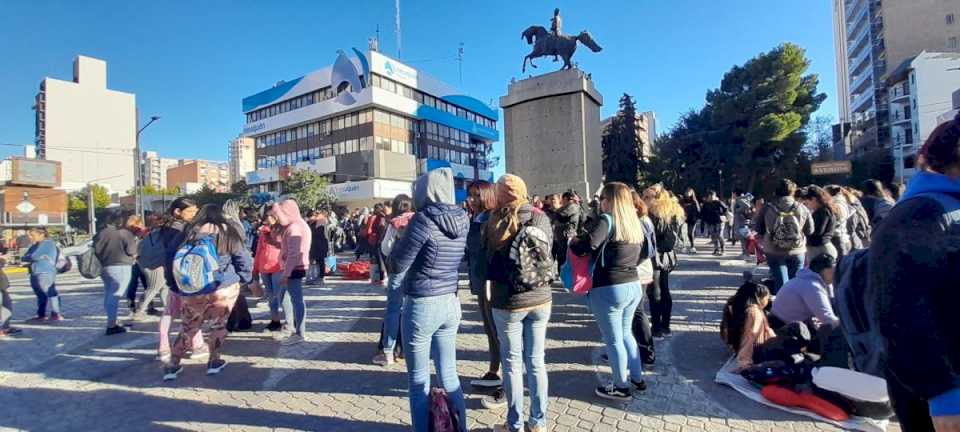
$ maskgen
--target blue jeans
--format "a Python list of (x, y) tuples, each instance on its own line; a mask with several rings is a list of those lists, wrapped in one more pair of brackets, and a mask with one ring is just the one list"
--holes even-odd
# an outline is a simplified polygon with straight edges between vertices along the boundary
[(29, 276), (31, 287), (37, 298), (37, 317), (45, 317), (48, 304), (50, 305), (52, 314), (60, 314), (60, 301), (55, 283), (56, 274), (50, 273), (36, 273)]
[(406, 272), (402, 273), (389, 275), (387, 287), (386, 309), (385, 310), (383, 330), (383, 346), (382, 351), (385, 353), (392, 353), (394, 349), (399, 335), (401, 311), (404, 299), (404, 295), (401, 289), (401, 285)]
[(430, 358), (434, 359), (438, 377), (441, 385), (447, 393), (453, 410), (458, 415), (460, 431), (465, 431), (466, 419), (464, 395), (457, 372), (456, 355), (456, 338), (462, 314), (460, 302), (455, 293), (430, 297), (405, 297), (402, 312), (402, 335), (409, 382), (409, 399), (413, 428), (414, 432), (426, 432), (430, 430), (429, 422)]
[(282, 300), (282, 306), (287, 326), (291, 326), (294, 333), (301, 336), (305, 336), (305, 301), (303, 295), (303, 278), (288, 278), (286, 286), (280, 285), (279, 299)]
[(271, 320), (279, 321), (281, 304), (282, 301), (281, 296), (282, 292), (280, 289), (280, 280), (282, 276), (282, 272), (278, 272), (274, 273), (260, 273), (261, 280), (264, 290), (264, 294), (268, 301), (268, 304), (271, 315)]
[(539, 426), (546, 431), (546, 414), (548, 410), (548, 378), (544, 358), (547, 326), (551, 313), (551, 304), (548, 303), (531, 310), (520, 312), (493, 308), (493, 315), (500, 345), (500, 352), (504, 373), (504, 388), (508, 403), (507, 424), (512, 431), (524, 431), (524, 424), (521, 418), (524, 401), (524, 388), (522, 376), (525, 368), (527, 373), (527, 385), (530, 390), (531, 404), (528, 422), (530, 426)]
[(114, 265), (102, 267), (101, 277), (104, 284), (104, 305), (107, 317), (107, 326), (110, 327), (116, 326), (117, 322), (118, 310), (120, 300), (125, 297), (125, 294), (132, 275), (132, 265)]
[(605, 343), (615, 386), (625, 388), (629, 386), (628, 378), (638, 381), (642, 380), (642, 366), (637, 343), (632, 331), (632, 322), (635, 312), (642, 300), (642, 287), (638, 281), (601, 287), (593, 287), (588, 295), (588, 302), (597, 322)]
[(804, 254), (799, 255), (789, 255), (783, 256), (771, 255), (767, 255), (768, 264), (774, 284), (771, 294), (776, 295), (781, 288), (790, 280), (794, 278), (804, 262)]

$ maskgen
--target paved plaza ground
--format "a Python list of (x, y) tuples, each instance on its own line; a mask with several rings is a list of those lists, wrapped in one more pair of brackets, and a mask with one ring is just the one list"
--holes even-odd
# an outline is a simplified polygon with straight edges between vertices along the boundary
[[(410, 429), (404, 364), (386, 368), (372, 365), (385, 299), (383, 288), (332, 277), (325, 286), (307, 288), (309, 342), (284, 348), (262, 329), (267, 307), (262, 303), (252, 310), (256, 322), (254, 331), (231, 334), (225, 346), (225, 359), (231, 363), (220, 376), (207, 377), (204, 365), (189, 361), (177, 382), (162, 382), (160, 363), (156, 361), (156, 319), (134, 326), (128, 334), (105, 337), (101, 285), (73, 273), (59, 277), (66, 322), (32, 325), (22, 323), (35, 311), (35, 300), (24, 276), (12, 276), (17, 325), (25, 332), (0, 342), (0, 430), (64, 431), (231, 430), (401, 431)], [(608, 377), (608, 368), (599, 363), (600, 335), (588, 309), (561, 289), (556, 291), (546, 350), (550, 384), (550, 431), (803, 431), (838, 430), (832, 426), (764, 407), (712, 382), (713, 376), (728, 355), (718, 336), (721, 306), (739, 283), (743, 271), (753, 268), (732, 256), (712, 257), (702, 247), (700, 256), (684, 256), (672, 280), (674, 300), (674, 337), (657, 342), (658, 362), (647, 378), (649, 389), (629, 403), (613, 403), (594, 397), (593, 388)], [(505, 410), (485, 410), (480, 403), (483, 393), (470, 388), (469, 381), (486, 370), (486, 343), (476, 301), (464, 287), (460, 295), (465, 313), (458, 339), (458, 361), (461, 380), (468, 395), (469, 430), (488, 430), (505, 419)]]

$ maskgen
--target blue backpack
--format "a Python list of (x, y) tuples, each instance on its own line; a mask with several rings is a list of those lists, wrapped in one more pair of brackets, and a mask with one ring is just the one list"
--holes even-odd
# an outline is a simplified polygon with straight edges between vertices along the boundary
[(215, 292), (221, 284), (223, 277), (223, 270), (219, 264), (219, 258), (214, 240), (210, 235), (183, 244), (176, 252), (173, 262), (173, 272), (176, 283), (174, 290), (183, 296), (194, 296), (208, 294)]
[[(840, 319), (840, 327), (851, 350), (851, 355), (854, 367), (858, 371), (883, 378), (886, 365), (885, 340), (876, 325), (877, 320), (871, 308), (876, 302), (876, 289), (869, 284), (869, 249), (861, 249), (850, 253), (842, 259), (837, 268), (834, 308)], [(899, 202), (898, 205), (917, 198), (928, 198), (936, 201), (944, 208), (943, 219), (947, 226), (960, 223), (960, 199), (952, 195), (940, 193), (921, 193)]]

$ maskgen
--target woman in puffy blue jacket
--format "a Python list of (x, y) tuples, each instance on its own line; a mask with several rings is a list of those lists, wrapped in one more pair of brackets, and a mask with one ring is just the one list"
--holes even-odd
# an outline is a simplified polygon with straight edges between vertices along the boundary
[(21, 258), (21, 261), (30, 263), (29, 267), (30, 275), (30, 284), (37, 298), (38, 310), (36, 316), (28, 321), (39, 322), (47, 319), (47, 306), (50, 305), (49, 321), (58, 321), (62, 320), (60, 299), (55, 285), (57, 272), (56, 264), (59, 252), (56, 243), (48, 238), (47, 230), (43, 227), (37, 227), (29, 229), (28, 236), (33, 244)]
[(392, 274), (406, 273), (401, 288), (404, 294), (404, 303), (402, 311), (402, 338), (408, 373), (411, 416), (414, 432), (430, 431), (429, 408), (430, 371), (429, 361), (433, 351), (437, 373), (441, 384), (447, 393), (452, 407), (452, 414), (458, 415), (460, 431), (465, 431), (466, 420), (464, 396), (456, 369), (456, 338), (461, 318), (461, 307), (457, 294), (460, 262), (464, 256), (469, 225), (469, 219), (465, 211), (455, 205), (454, 182), (453, 172), (448, 168), (441, 168), (422, 175), (414, 185), (414, 199), (417, 210), (400, 242), (392, 248), (389, 262)]

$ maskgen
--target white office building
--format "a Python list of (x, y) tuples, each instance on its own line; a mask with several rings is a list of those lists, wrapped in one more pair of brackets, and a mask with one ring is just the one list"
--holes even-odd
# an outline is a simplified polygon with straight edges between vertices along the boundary
[(916, 171), (916, 153), (933, 131), (940, 123), (938, 118), (953, 107), (952, 95), (960, 88), (960, 53), (929, 53), (924, 51), (917, 56), (906, 60), (896, 69), (890, 73), (887, 82), (892, 144), (891, 149), (895, 162), (896, 178), (906, 180)]
[(125, 193), (135, 186), (135, 147), (137, 127), (135, 94), (107, 89), (107, 66), (105, 61), (79, 55), (74, 61), (72, 82), (47, 77), (42, 82), (35, 101), (37, 158), (61, 162), (63, 187), (68, 190), (78, 190), (91, 182), (106, 186), (113, 193)]
[(441, 81), (372, 49), (365, 53), (354, 49), (351, 56), (341, 51), (332, 65), (292, 80), (279, 82), (273, 87), (243, 99), (243, 109), (246, 119), (243, 135), (255, 141), (256, 171), (247, 174), (247, 182), (261, 192), (282, 193), (282, 181), (294, 169), (308, 169), (329, 175), (335, 185), (329, 189), (338, 196), (339, 204), (348, 207), (364, 206), (390, 199), (399, 193), (410, 193), (410, 184), (420, 174), (442, 167), (450, 167), (454, 171), (457, 200), (465, 199), (467, 185), (476, 178), (492, 180), (488, 155), (492, 144), (500, 138), (496, 126), (498, 111), (477, 99), (463, 94)]

